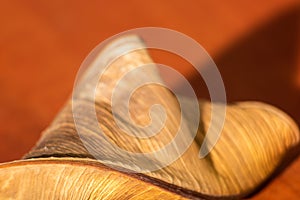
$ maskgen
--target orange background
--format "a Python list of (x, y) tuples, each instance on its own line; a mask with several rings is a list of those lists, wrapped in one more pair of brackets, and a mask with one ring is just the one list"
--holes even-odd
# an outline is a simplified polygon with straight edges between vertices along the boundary
[[(41, 131), (49, 124), (72, 91), (73, 82), (77, 71), (86, 55), (99, 43), (109, 37), (122, 31), (133, 28), (147, 26), (157, 26), (169, 28), (182, 32), (195, 39), (205, 48), (215, 61), (223, 77), (229, 101), (246, 100), (261, 100), (275, 105), (289, 113), (300, 125), (300, 0), (280, 0), (262, 1), (254, 0), (250, 1), (230, 0), (225, 2), (213, 0), (209, 1), (137, 1), (63, 1), (59, 0), (45, 1), (30, 0), (24, 1), (11, 0), (1, 2), (0, 11), (0, 117), (0, 162), (18, 159), (30, 149), (38, 139)], [(253, 199), (300, 199), (300, 159), (299, 158), (265, 188), (256, 195)], [(180, 70), (186, 74), (193, 84), (200, 97), (206, 97), (205, 87), (199, 86), (197, 77), (191, 73), (190, 68), (186, 63), (178, 61), (167, 55), (159, 55), (153, 52), (154, 60), (164, 62)]]

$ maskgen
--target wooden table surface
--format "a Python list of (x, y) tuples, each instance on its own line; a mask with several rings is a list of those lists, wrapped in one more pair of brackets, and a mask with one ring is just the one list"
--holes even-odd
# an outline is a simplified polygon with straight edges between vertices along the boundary
[[(157, 0), (145, 2), (136, 0), (128, 1), (63, 1), (59, 0), (45, 1), (30, 0), (24, 1), (11, 0), (1, 2), (0, 11), (0, 89), (1, 93), (0, 104), (0, 162), (18, 159), (30, 149), (38, 139), (41, 131), (49, 124), (71, 93), (74, 79), (77, 71), (86, 55), (100, 42), (113, 35), (131, 28), (150, 26), (157, 26), (169, 28), (185, 33), (200, 43), (209, 53), (216, 63), (223, 77), (229, 101), (248, 100), (261, 100), (275, 105), (289, 113), (300, 125), (300, 0), (245, 1), (231, 0), (225, 2), (217, 1), (161, 1)], [(300, 158), (298, 158), (261, 191), (251, 198), (255, 199), (300, 199)], [(194, 85), (199, 97), (207, 97), (206, 87), (199, 86), (197, 77), (190, 73), (191, 68), (187, 63), (179, 61), (167, 55), (160, 55), (153, 52), (154, 60), (162, 62), (182, 71)]]

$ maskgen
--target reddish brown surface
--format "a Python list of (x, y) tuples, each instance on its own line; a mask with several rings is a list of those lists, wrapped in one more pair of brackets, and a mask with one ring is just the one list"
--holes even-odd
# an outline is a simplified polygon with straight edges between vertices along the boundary
[[(232, 0), (223, 4), (219, 1), (173, 1), (114, 1), (105, 1), (109, 4), (98, 1), (88, 1), (89, 5), (83, 1), (72, 1), (64, 2), (60, 0), (46, 1), (29, 0), (25, 1), (10, 0), (0, 4), (0, 89), (1, 93), (0, 104), (0, 162), (18, 159), (32, 147), (37, 140), (41, 131), (49, 124), (70, 93), (76, 73), (82, 61), (92, 48), (108, 37), (125, 30), (132, 28), (146, 26), (160, 26), (180, 31), (192, 37), (205, 47), (217, 64), (223, 76), (229, 100), (261, 100), (275, 105), (283, 109), (291, 115), (300, 123), (300, 52), (299, 31), (300, 17), (299, 0), (246, 1)], [(252, 199), (300, 199), (300, 159), (298, 159), (264, 189)], [(160, 56), (154, 53), (155, 60), (162, 61), (188, 74), (190, 69), (185, 63), (178, 63), (167, 56)], [(206, 93), (200, 93), (206, 89), (197, 85), (197, 78), (189, 75), (190, 80), (194, 83), (200, 96), (206, 97)]]

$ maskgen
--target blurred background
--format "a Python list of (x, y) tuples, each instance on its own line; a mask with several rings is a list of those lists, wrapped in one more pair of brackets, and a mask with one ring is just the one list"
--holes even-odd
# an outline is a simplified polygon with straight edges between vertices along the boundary
[[(226, 89), (228, 101), (259, 100), (275, 105), (288, 113), (300, 124), (300, 0), (294, 0), (247, 1), (231, 0), (224, 2), (214, 0), (208, 1), (161, 1), (157, 0), (149, 1), (130, 0), (126, 1), (75, 1), (63, 1), (59, 0), (45, 1), (31, 0), (23, 1), (22, 0), (1, 1), (0, 12), (0, 132), (0, 162), (4, 162), (18, 159), (28, 152), (38, 139), (42, 130), (50, 123), (71, 93), (74, 79), (82, 61), (97, 44), (111, 36), (123, 31), (134, 28), (148, 26), (157, 26), (177, 30), (193, 38), (204, 47), (214, 60), (222, 75)], [(277, 177), (265, 188), (252, 199), (300, 199), (300, 157)], [(151, 52), (155, 61), (174, 67), (186, 75), (193, 85), (199, 97), (208, 97), (205, 86), (199, 83), (201, 79), (188, 63), (164, 52)]]

